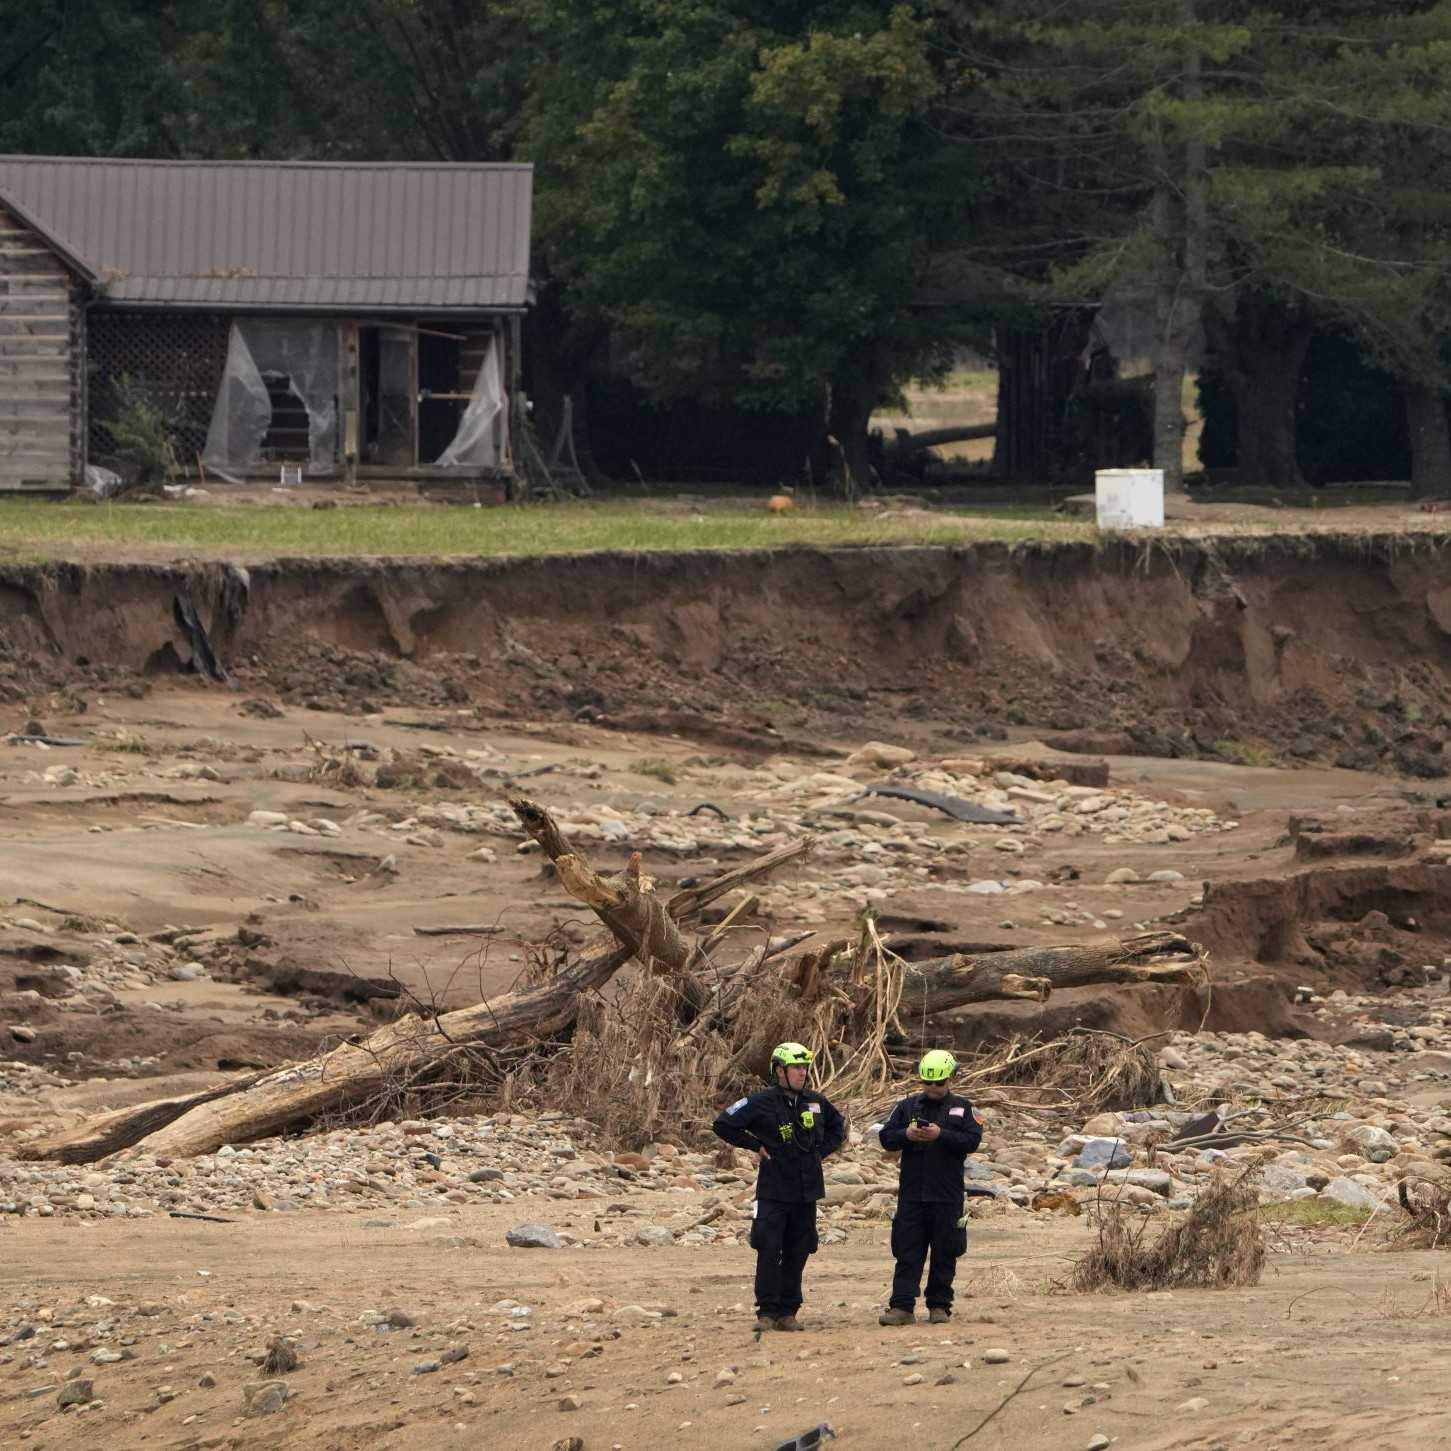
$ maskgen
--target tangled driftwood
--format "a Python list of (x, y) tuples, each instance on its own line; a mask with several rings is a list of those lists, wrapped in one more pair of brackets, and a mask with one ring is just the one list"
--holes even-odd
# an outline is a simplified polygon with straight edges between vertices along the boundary
[[(910, 964), (890, 954), (869, 920), (858, 942), (838, 942), (775, 966), (810, 933), (768, 941), (732, 964), (717, 963), (730, 920), (700, 938), (688, 934), (704, 906), (809, 851), (807, 838), (662, 900), (634, 854), (623, 872), (607, 877), (595, 871), (539, 804), (522, 798), (510, 804), (553, 863), (562, 884), (606, 925), (610, 936), (540, 981), (455, 1012), (410, 1012), (358, 1042), (348, 1042), (305, 1062), (232, 1080), (199, 1095), (156, 1101), (102, 1115), (26, 1147), (26, 1157), (86, 1163), (139, 1145), (147, 1153), (185, 1157), (332, 1120), (377, 1099), (390, 1085), (433, 1082), (452, 1065), (589, 1034), (598, 1041), (585, 1070), (574, 1065), (576, 1099), (582, 1109), (616, 1107), (602, 1100), (620, 1094), (633, 1115), (615, 1126), (645, 1131), (686, 1104), (669, 1100), (688, 1081), (695, 1113), (722, 1083), (758, 1072), (771, 1040), (810, 1033), (820, 1047), (823, 1078), (852, 1086), (883, 1082), (889, 1072), (884, 1043), (900, 1033), (898, 1009), (928, 1015), (973, 1002), (1007, 998), (1045, 999), (1056, 989), (1092, 983), (1192, 982), (1202, 970), (1202, 951), (1175, 933), (1155, 933), (1130, 939), (950, 956)], [(598, 991), (633, 957), (643, 968), (619, 1013), (605, 1012)]]

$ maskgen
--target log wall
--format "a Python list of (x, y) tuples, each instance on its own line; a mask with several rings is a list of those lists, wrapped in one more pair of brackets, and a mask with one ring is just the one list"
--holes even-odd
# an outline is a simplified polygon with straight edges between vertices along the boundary
[(81, 310), (76, 283), (64, 265), (34, 232), (0, 204), (0, 492), (66, 490), (79, 481), (82, 468)]

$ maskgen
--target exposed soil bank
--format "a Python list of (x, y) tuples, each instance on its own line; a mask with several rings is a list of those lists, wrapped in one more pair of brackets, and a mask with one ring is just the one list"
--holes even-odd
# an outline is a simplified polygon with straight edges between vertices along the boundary
[(474, 705), (484, 713), (622, 719), (641, 729), (641, 711), (672, 712), (659, 727), (733, 746), (770, 748), (775, 729), (797, 723), (857, 730), (885, 714), (913, 718), (963, 740), (1008, 723), (1082, 733), (1087, 748), (1185, 756), (1266, 743), (1295, 757), (1441, 776), (1441, 739), (1451, 726), (1451, 590), (1440, 540), (1396, 535), (1304, 535), (1137, 544), (820, 549), (438, 561), (275, 561), (248, 565), (11, 565), (0, 574), (0, 686), (14, 699), (79, 667), (155, 673), (185, 665), (192, 652), (173, 619), (173, 595), (194, 599), (219, 654), (246, 683), (307, 703), (366, 710), (382, 701)]

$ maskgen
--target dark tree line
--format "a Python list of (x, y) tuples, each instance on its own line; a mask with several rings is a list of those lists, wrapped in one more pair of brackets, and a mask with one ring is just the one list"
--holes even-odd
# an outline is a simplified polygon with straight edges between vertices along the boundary
[(169, 157), (532, 160), (537, 168), (536, 264), (541, 286), (530, 365), (543, 414), (602, 368), (644, 405), (695, 418), (754, 416), (781, 455), (860, 484), (869, 473), (868, 418), (912, 380), (940, 377), (963, 346), (1004, 350), (1006, 397), (1033, 401), (1032, 427), (1066, 428), (1058, 348), (1103, 299), (1138, 300), (1153, 313), (1152, 458), (1178, 480), (1186, 355), (1204, 337), (1242, 480), (1301, 484), (1300, 376), (1314, 338), (1336, 337), (1399, 392), (1412, 477), (1419, 492), (1451, 492), (1451, 434), (1448, 430), (1448, 166), (1451, 137), (1451, 4), (1350, 0), (921, 0), (913, 6), (846, 0), (358, 0), (341, 8), (304, 0), (0, 0), (0, 151)]

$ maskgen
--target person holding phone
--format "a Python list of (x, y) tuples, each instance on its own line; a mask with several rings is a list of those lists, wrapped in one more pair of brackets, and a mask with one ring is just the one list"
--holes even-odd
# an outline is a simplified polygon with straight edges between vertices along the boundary
[(901, 1153), (897, 1209), (892, 1222), (890, 1246), (896, 1263), (888, 1308), (879, 1316), (879, 1325), (890, 1326), (912, 1325), (924, 1266), (931, 1255), (925, 1297), (931, 1324), (950, 1321), (957, 1260), (966, 1250), (964, 1162), (981, 1144), (982, 1126), (969, 1101), (949, 1089), (958, 1064), (950, 1052), (940, 1049), (927, 1052), (919, 1063), (920, 1090), (899, 1102), (879, 1132), (883, 1150)]

